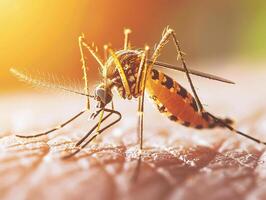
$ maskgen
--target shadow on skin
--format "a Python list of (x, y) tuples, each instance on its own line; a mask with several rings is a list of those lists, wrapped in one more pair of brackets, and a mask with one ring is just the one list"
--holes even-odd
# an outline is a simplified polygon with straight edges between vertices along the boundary
[[(50, 127), (70, 116), (79, 108), (73, 105), (80, 105), (79, 101), (71, 99), (56, 100), (59, 97), (38, 96), (34, 99), (31, 95), (24, 99), (16, 97), (1, 99), (1, 112), (5, 114), (5, 123), (1, 123), (6, 127), (7, 134), (0, 136), (0, 199), (95, 199), (170, 199), (264, 199), (266, 195), (265, 187), (266, 181), (266, 152), (255, 143), (250, 142), (227, 131), (218, 129), (202, 133), (196, 132), (192, 129), (182, 129), (179, 125), (169, 122), (164, 127), (163, 117), (156, 115), (147, 107), (145, 118), (153, 120), (146, 120), (145, 137), (147, 139), (142, 157), (138, 178), (135, 182), (130, 181), (136, 169), (138, 159), (136, 146), (127, 143), (136, 139), (131, 137), (136, 131), (136, 125), (130, 121), (136, 115), (135, 110), (124, 102), (119, 106), (126, 114), (127, 118), (119, 126), (123, 132), (112, 139), (113, 135), (108, 133), (102, 137), (109, 143), (90, 144), (73, 158), (66, 160), (59, 159), (64, 155), (71, 152), (75, 143), (86, 130), (90, 125), (85, 118), (78, 122), (70, 125), (70, 129), (66, 128), (48, 137), (42, 137), (28, 140), (6, 135), (14, 135), (16, 131), (9, 131), (24, 123), (29, 130), (38, 130), (44, 127)], [(238, 91), (237, 98), (232, 99), (233, 104), (229, 104), (228, 98), (235, 96), (235, 91), (229, 95), (227, 89), (219, 95), (219, 104), (213, 109), (221, 113), (237, 105), (240, 117), (237, 124), (241, 129), (248, 129), (247, 133), (265, 140), (265, 131), (264, 127), (266, 110), (257, 101), (244, 98), (250, 96), (249, 91), (255, 91), (261, 84), (250, 85), (250, 81), (243, 81), (244, 85)], [(262, 90), (255, 99), (266, 99)], [(156, 125), (154, 122), (159, 122), (157, 127), (162, 127), (163, 131), (155, 129), (149, 130)], [(206, 82), (205, 88), (212, 91), (210, 83)], [(245, 77), (255, 77), (260, 80), (257, 76), (252, 76), (249, 72)], [(75, 139), (65, 139), (69, 136), (73, 137), (76, 133)], [(29, 107), (31, 113), (18, 111), (28, 111)], [(209, 105), (217, 105), (212, 101)], [(46, 112), (50, 109), (56, 112)], [(118, 137), (123, 142), (117, 141)]]
[(19, 139), (13, 136), (7, 136), (0, 140), (1, 151), (0, 155), (0, 199), (9, 199), (21, 197), (21, 199), (46, 199), (50, 198), (63, 199), (183, 199), (192, 199), (196, 197), (200, 199), (242, 199), (249, 196), (256, 197), (266, 195), (262, 185), (266, 183), (265, 166), (266, 153), (254, 149), (249, 152), (237, 150), (221, 150), (223, 142), (212, 148), (203, 146), (185, 147), (177, 147), (161, 149), (155, 148), (146, 148), (143, 152), (138, 177), (134, 183), (131, 179), (137, 167), (138, 150), (135, 146), (117, 146), (92, 144), (74, 157), (67, 160), (60, 159), (60, 157), (70, 150), (74, 143), (67, 141), (48, 144), (44, 137), (32, 140)]

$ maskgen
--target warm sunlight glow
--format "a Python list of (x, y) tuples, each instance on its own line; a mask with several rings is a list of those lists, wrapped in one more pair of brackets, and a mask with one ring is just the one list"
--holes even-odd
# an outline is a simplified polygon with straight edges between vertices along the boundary
[[(141, 48), (147, 43), (151, 48), (160, 38), (162, 30), (168, 25), (177, 31), (178, 38), (192, 61), (209, 61), (217, 59), (234, 58), (241, 56), (251, 58), (264, 57), (266, 50), (265, 29), (264, 20), (266, 16), (265, 7), (263, 3), (248, 3), (251, 1), (215, 1), (207, 0), (203, 2), (199, 1), (185, 1), (181, 0), (171, 1), (160, 0), (156, 1), (150, 0), (121, 1), (117, 0), (84, 0), (72, 1), (58, 0), (54, 1), (40, 0), (33, 1), (17, 0), (0, 0), (0, 94), (12, 90), (24, 89), (28, 88), (11, 76), (8, 70), (13, 67), (31, 72), (42, 71), (48, 73), (62, 74), (67, 77), (81, 79), (82, 73), (78, 43), (78, 38), (83, 32), (89, 45), (93, 42), (99, 47), (99, 54), (103, 57), (103, 45), (110, 43), (115, 50), (123, 48), (123, 29), (130, 28), (133, 32), (130, 37), (132, 47)], [(90, 81), (99, 78), (98, 69), (99, 65), (88, 55)], [(171, 62), (175, 59), (171, 51), (166, 49), (162, 56), (165, 61)]]

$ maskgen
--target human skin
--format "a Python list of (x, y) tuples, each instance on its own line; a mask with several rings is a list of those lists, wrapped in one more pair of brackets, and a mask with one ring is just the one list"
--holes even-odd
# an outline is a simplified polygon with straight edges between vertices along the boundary
[[(50, 94), (19, 94), (2, 96), (1, 110), (5, 115), (1, 115), (0, 164), (0, 199), (7, 199), (168, 199), (265, 199), (266, 169), (266, 154), (263, 146), (231, 133), (227, 129), (199, 130), (187, 128), (169, 121), (159, 114), (146, 101), (145, 118), (145, 141), (138, 176), (133, 180), (137, 168), (138, 158), (138, 149), (136, 133), (136, 104), (128, 102), (115, 98), (115, 106), (123, 115), (123, 120), (113, 128), (105, 132), (101, 138), (90, 144), (77, 155), (67, 160), (61, 160), (62, 156), (67, 155), (74, 147), (75, 142), (85, 134), (95, 122), (86, 120), (89, 115), (85, 115), (57, 132), (50, 135), (32, 139), (15, 138), (15, 134), (26, 134), (35, 133), (39, 130), (46, 130), (66, 120), (81, 109), (85, 103), (78, 97), (54, 95)], [(218, 115), (228, 115), (232, 111), (232, 116), (238, 118), (236, 127), (257, 138), (266, 139), (265, 128), (266, 109), (261, 104), (264, 94), (263, 92), (257, 94), (255, 99), (249, 94), (261, 85), (261, 81), (253, 82), (254, 74), (244, 71), (237, 82), (238, 86), (210, 85), (208, 80), (196, 85), (200, 88), (200, 96), (203, 96), (205, 103), (209, 97), (207, 109)], [(255, 76), (258, 80), (264, 79), (263, 72)], [(230, 71), (232, 77), (235, 73)]]

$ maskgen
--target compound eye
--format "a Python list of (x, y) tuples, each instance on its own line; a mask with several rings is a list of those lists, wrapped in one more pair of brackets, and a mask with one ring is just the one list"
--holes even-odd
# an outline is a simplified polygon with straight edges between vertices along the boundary
[(98, 99), (105, 105), (111, 102), (112, 98), (112, 96), (111, 92), (107, 92), (105, 89), (101, 88), (100, 88), (96, 90), (96, 96), (100, 98)]

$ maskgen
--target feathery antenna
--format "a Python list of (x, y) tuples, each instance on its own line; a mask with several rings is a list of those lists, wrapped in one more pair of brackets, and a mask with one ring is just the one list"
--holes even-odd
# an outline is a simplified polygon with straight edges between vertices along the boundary
[(42, 79), (33, 78), (31, 75), (21, 72), (14, 68), (10, 68), (10, 72), (21, 81), (25, 82), (33, 86), (38, 87), (42, 87), (52, 89), (58, 89), (73, 93), (81, 95), (91, 97), (95, 97), (92, 95), (86, 94), (72, 89), (65, 86), (57, 83), (58, 82), (59, 82), (57, 78), (53, 74), (50, 78), (49, 76), (49, 81)]

